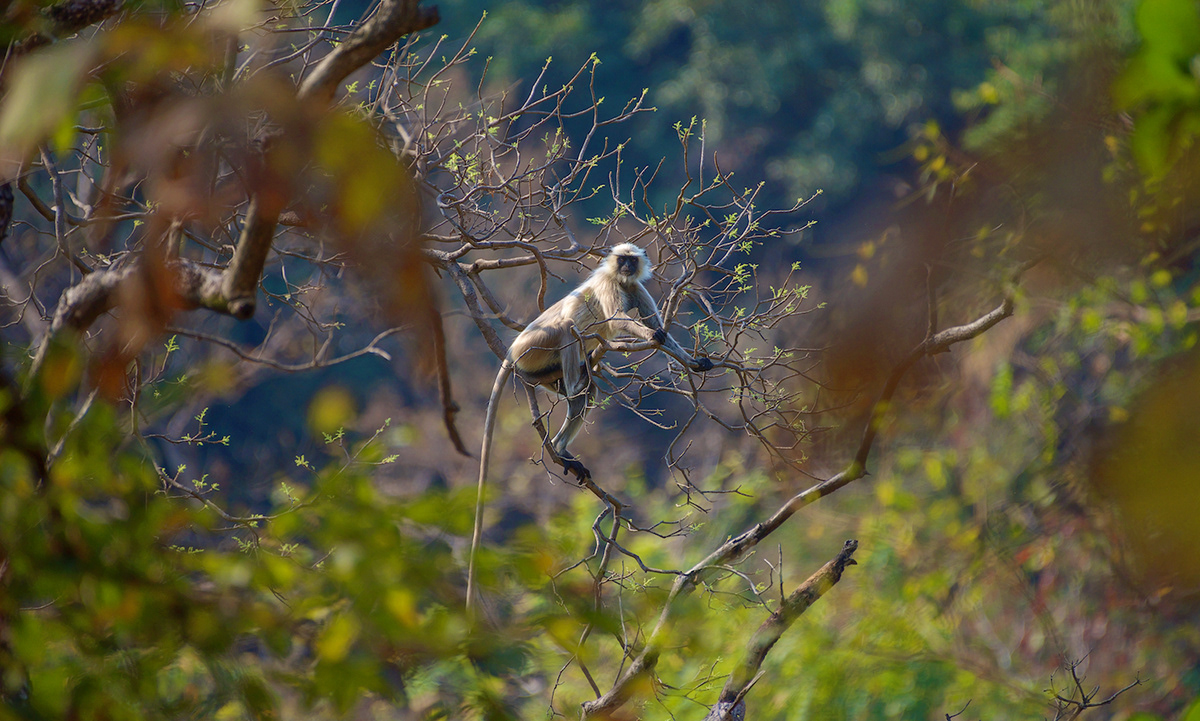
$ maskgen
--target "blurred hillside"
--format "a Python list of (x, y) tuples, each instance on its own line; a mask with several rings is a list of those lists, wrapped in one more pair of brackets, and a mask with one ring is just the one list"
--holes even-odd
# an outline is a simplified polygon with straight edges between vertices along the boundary
[[(1056, 95), (1072, 86), (1071, 69), (1084, 45), (1132, 43), (1131, 2), (1054, 3), (995, 0), (934, 0), (912, 4), (887, 0), (774, 1), (746, 3), (699, 0), (504, 2), (451, 0), (442, 29), (455, 41), (466, 37), (477, 20), (488, 13), (471, 43), (488, 62), (484, 88), (528, 93), (531, 83), (560, 87), (592, 53), (601, 61), (594, 94), (617, 106), (643, 93), (659, 112), (639, 118), (622, 131), (630, 137), (629, 164), (654, 168), (677, 147), (674, 124), (695, 117), (706, 122), (706, 151), (748, 186), (766, 180), (762, 204), (783, 208), (820, 190), (823, 196), (809, 210), (824, 224), (879, 198), (893, 202), (912, 181), (908, 142), (930, 120), (973, 151), (1011, 138), (1012, 132), (1047, 115)], [(682, 171), (668, 162), (664, 170), (671, 186)], [(819, 242), (837, 241), (818, 225), (814, 233)]]

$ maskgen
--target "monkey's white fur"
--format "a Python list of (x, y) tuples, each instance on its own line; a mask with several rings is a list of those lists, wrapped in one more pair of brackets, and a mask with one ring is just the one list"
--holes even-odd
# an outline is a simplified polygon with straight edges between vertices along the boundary
[(482, 531), (482, 510), (495, 417), (500, 395), (511, 373), (516, 372), (528, 385), (541, 385), (566, 397), (568, 402), (567, 416), (562, 427), (551, 443), (553, 450), (564, 462), (564, 467), (581, 475), (587, 471), (568, 451), (568, 447), (583, 426), (589, 400), (594, 397), (595, 389), (589, 374), (603, 355), (600, 338), (610, 341), (624, 336), (656, 342), (680, 358), (689, 359), (689, 366), (696, 371), (710, 370), (713, 364), (706, 358), (695, 359), (666, 332), (657, 306), (643, 284), (653, 275), (645, 251), (630, 242), (611, 247), (609, 254), (584, 282), (536, 318), (515, 339), (496, 377), (486, 412), (480, 463), (476, 512), (468, 574), (467, 609), (473, 605), (475, 557)]

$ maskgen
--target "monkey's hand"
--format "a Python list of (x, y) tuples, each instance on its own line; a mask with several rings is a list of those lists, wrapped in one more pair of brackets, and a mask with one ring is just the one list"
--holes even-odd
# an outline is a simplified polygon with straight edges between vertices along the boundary
[(591, 478), (590, 471), (579, 461), (572, 457), (566, 456), (560, 456), (559, 461), (563, 467), (564, 473), (570, 473), (576, 476), (577, 481), (581, 483)]
[(652, 340), (657, 344), (661, 346), (666, 342), (668, 336), (666, 330), (663, 328), (658, 328), (653, 331)]
[(702, 357), (693, 360), (692, 369), (696, 372), (705, 372), (713, 369), (714, 367), (713, 363), (706, 357)]

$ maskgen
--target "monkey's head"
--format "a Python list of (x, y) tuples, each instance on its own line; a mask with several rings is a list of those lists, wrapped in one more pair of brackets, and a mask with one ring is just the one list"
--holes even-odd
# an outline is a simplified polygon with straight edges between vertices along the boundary
[(648, 279), (652, 272), (645, 251), (640, 247), (631, 243), (623, 243), (612, 248), (606, 260), (608, 269), (620, 283), (626, 284), (641, 283)]

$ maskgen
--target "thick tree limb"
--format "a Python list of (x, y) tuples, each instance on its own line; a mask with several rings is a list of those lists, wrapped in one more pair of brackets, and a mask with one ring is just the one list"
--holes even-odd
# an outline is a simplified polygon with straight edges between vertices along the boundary
[(346, 77), (369, 62), (404, 35), (426, 29), (436, 24), (440, 19), (437, 7), (419, 8), (419, 0), (382, 0), (375, 12), (318, 64), (311, 74), (302, 81), (297, 96), (302, 101), (315, 101), (323, 104), (331, 102), (337, 89)]
[[(143, 270), (141, 262), (134, 262), (119, 268), (96, 272), (88, 275), (79, 283), (63, 292), (51, 322), (50, 333), (56, 333), (65, 329), (80, 331), (87, 329), (104, 313), (116, 307), (122, 285)], [(166, 262), (165, 267), (174, 280), (172, 288), (177, 294), (178, 305), (184, 310), (204, 308), (223, 313), (229, 312), (220, 289), (221, 275), (209, 268), (184, 259)]]
[[(167, 265), (177, 283), (174, 289), (183, 309), (205, 308), (246, 320), (255, 312), (257, 289), (280, 215), (290, 198), (276, 186), (253, 194), (233, 258), (223, 274), (186, 261), (176, 261)], [(436, 8), (418, 9), (418, 0), (384, 0), (376, 13), (327, 56), (304, 82), (297, 93), (298, 100), (328, 102), (345, 76), (370, 60), (406, 34), (427, 27), (438, 20)], [(95, 272), (62, 294), (51, 325), (51, 334), (67, 327), (84, 331), (102, 314), (112, 309), (118, 302), (117, 290), (140, 263), (136, 262), (121, 269)], [(270, 140), (264, 153), (270, 154)]]
[(250, 201), (242, 231), (233, 256), (222, 277), (221, 293), (227, 300), (230, 314), (242, 321), (253, 317), (256, 307), (258, 285), (271, 247), (280, 212), (287, 203), (282, 197), (268, 198), (263, 194), (255, 194)]
[[(419, 0), (383, 0), (374, 14), (324, 58), (301, 84), (296, 97), (301, 103), (314, 102), (322, 106), (331, 102), (342, 81), (407, 34), (430, 27), (440, 19), (436, 7), (419, 8)], [(252, 318), (256, 307), (257, 289), (280, 215), (291, 199), (273, 188), (266, 192), (256, 192), (252, 198), (234, 256), (225, 272), (222, 287), (231, 314), (240, 319)], [(270, 167), (271, 142), (265, 139), (266, 167)]]
[(705, 718), (705, 721), (727, 721), (738, 718), (744, 718), (744, 697), (758, 675), (766, 655), (797, 618), (838, 582), (847, 566), (856, 564), (852, 557), (858, 546), (857, 540), (847, 540), (839, 554), (801, 584), (759, 628), (747, 644), (745, 655), (729, 676), (716, 705)]
[[(65, 330), (81, 332), (88, 328), (102, 315), (118, 306), (126, 288), (133, 284), (145, 282), (142, 274), (151, 272), (139, 258), (122, 267), (89, 273), (80, 282), (64, 291), (57, 305), (49, 327), (32, 364), (30, 378), (36, 375), (40, 369), (53, 337)], [(205, 308), (221, 313), (228, 313), (228, 307), (221, 291), (221, 275), (209, 268), (184, 259), (174, 259), (163, 264), (163, 270), (170, 283), (169, 290), (172, 297), (164, 300), (167, 306), (183, 310)]]
[(123, 8), (123, 0), (68, 0), (51, 6), (43, 11), (49, 26), (41, 31), (35, 32), (14, 45), (9, 57), (11, 59), (51, 43), (56, 38), (70, 36), (91, 25), (100, 22), (117, 13)]

